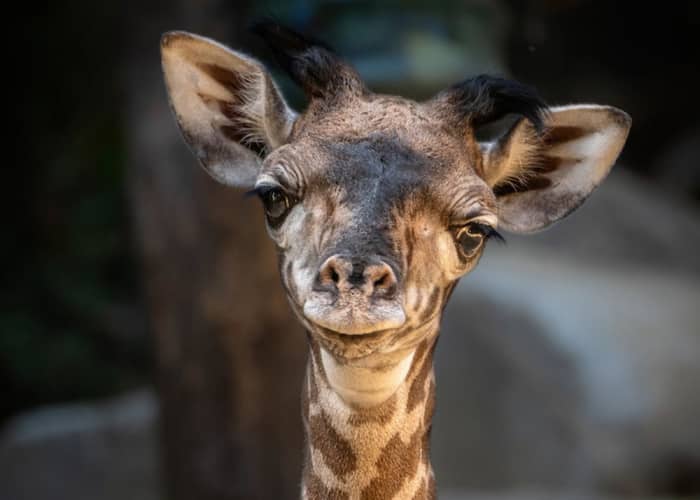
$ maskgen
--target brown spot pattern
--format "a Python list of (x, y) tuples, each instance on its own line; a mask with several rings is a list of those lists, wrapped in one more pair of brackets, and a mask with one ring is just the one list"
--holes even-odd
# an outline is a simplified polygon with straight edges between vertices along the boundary
[[(424, 403), (424, 409), (418, 417), (421, 421), (407, 442), (403, 442), (398, 431), (383, 447), (372, 471), (362, 472), (374, 474), (370, 481), (359, 493), (363, 500), (391, 498), (425, 467), (429, 470), (429, 441), (430, 423), (434, 406), (434, 383), (431, 378), (433, 351), (436, 343), (434, 338), (418, 344), (406, 383), (409, 384), (406, 406), (407, 413)], [(356, 471), (359, 465), (356, 453), (363, 452), (353, 450), (351, 443), (335, 430), (327, 413), (322, 408), (320, 413), (309, 417), (306, 436), (310, 440), (305, 459), (304, 482), (310, 499), (324, 499), (349, 498), (350, 492), (346, 488), (336, 489), (327, 488), (314, 470), (311, 461), (311, 451), (315, 450), (322, 455), (325, 464), (333, 475), (340, 480), (347, 479), (349, 473)], [(385, 403), (376, 407), (357, 411), (349, 416), (348, 423), (361, 433), (362, 425), (369, 423), (389, 424), (398, 410), (398, 396), (394, 395)], [(314, 372), (310, 366), (308, 385), (308, 396), (303, 403), (309, 405), (317, 396), (318, 377), (324, 377), (320, 361)], [(417, 492), (408, 497), (417, 499), (434, 498), (430, 481), (427, 477), (422, 483), (416, 486)], [(311, 357), (318, 360), (318, 345), (311, 340)], [(353, 491), (361, 486), (347, 485)]]
[(320, 452), (323, 457), (326, 464), (333, 473), (340, 478), (355, 470), (357, 461), (355, 454), (349, 442), (342, 437), (331, 425), (326, 414), (322, 412), (318, 415), (312, 416), (309, 421), (310, 437), (311, 445)]
[(411, 477), (416, 473), (419, 462), (421, 450), (418, 442), (422, 437), (422, 428), (419, 427), (411, 437), (408, 443), (405, 445), (398, 434), (391, 438), (377, 460), (376, 465), (378, 474), (361, 493), (361, 500), (373, 500), (391, 498), (401, 489), (405, 480)]
[(434, 313), (438, 305), (439, 300), (441, 295), (441, 289), (438, 287), (434, 287), (430, 294), (428, 301), (425, 307), (422, 312), (420, 320), (425, 321), (429, 319)]
[(417, 491), (415, 495), (413, 496), (413, 500), (425, 500), (427, 491), (427, 487), (425, 482), (423, 482), (420, 487)]
[[(419, 372), (416, 375), (411, 384), (408, 395), (407, 410), (409, 413), (419, 404), (424, 402), (426, 394), (425, 391), (425, 386), (426, 380), (432, 370), (432, 348), (423, 357), (421, 363)], [(423, 349), (428, 349), (426, 345)]]
[(426, 402), (424, 417), (424, 425), (425, 431), (421, 445), (422, 445), (422, 457), (425, 464), (430, 470), (429, 456), (430, 458), (430, 439), (432, 428), (432, 422), (435, 406), (435, 383), (431, 381), (428, 391)]
[(407, 224), (405, 227), (404, 235), (403, 248), (405, 248), (406, 254), (406, 269), (410, 269), (413, 257), (413, 248), (414, 244), (415, 244), (411, 227)]
[(434, 414), (435, 406), (435, 384), (434, 380), (430, 382), (428, 389), (428, 394), (425, 400), (424, 424), (428, 431), (426, 434), (429, 434), (432, 420)]
[(314, 373), (314, 369), (311, 363), (309, 361), (309, 369), (310, 373), (309, 377), (310, 381), (309, 386), (309, 396), (310, 402), (316, 403), (318, 400), (318, 388), (316, 378)]
[(312, 499), (337, 500), (349, 500), (349, 495), (345, 492), (336, 488), (327, 488), (318, 477), (312, 473), (306, 472), (304, 480), (304, 485), (306, 486), (308, 497)]
[(365, 409), (361, 412), (353, 413), (348, 419), (349, 424), (356, 427), (371, 423), (378, 423), (381, 425), (385, 425), (389, 423), (396, 411), (396, 404), (397, 396), (395, 394), (385, 402), (378, 406)]

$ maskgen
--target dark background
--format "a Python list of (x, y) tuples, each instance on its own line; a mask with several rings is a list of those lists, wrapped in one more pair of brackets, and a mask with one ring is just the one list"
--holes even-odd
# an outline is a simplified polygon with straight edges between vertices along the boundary
[[(197, 168), (181, 143), (167, 108), (159, 70), (158, 39), (166, 29), (184, 29), (207, 35), (261, 58), (272, 70), (296, 109), (304, 107), (300, 93), (276, 70), (266, 49), (244, 29), (253, 18), (269, 15), (331, 43), (355, 65), (373, 89), (424, 99), (452, 82), (479, 72), (502, 73), (536, 86), (549, 103), (591, 102), (615, 105), (634, 117), (632, 132), (620, 161), (624, 185), (640, 186), (628, 219), (615, 225), (616, 210), (592, 212), (575, 227), (593, 227), (592, 241), (573, 244), (595, 267), (599, 253), (618, 256), (632, 274), (662, 260), (658, 275), (683, 275), (691, 285), (684, 297), (698, 297), (698, 236), (700, 192), (700, 64), (700, 9), (697, 2), (613, 2), (580, 0), (351, 2), (347, 1), (234, 2), (181, 0), (173, 2), (73, 2), (21, 5), (6, 52), (10, 55), (5, 81), (18, 88), (6, 95), (6, 108), (13, 111), (6, 123), (17, 131), (5, 137), (16, 153), (5, 170), (5, 221), (0, 244), (4, 264), (0, 326), (0, 422), (5, 428), (0, 459), (12, 464), (0, 481), (15, 498), (45, 498), (25, 478), (88, 461), (70, 443), (46, 458), (36, 458), (28, 441), (14, 438), (33, 425), (35, 440), (48, 427), (54, 443), (61, 428), (46, 415), (32, 421), (33, 411), (66, 409), (123, 394), (140, 412), (159, 412), (150, 388), (158, 387), (161, 420), (100, 448), (110, 468), (131, 461), (144, 499), (161, 492), (163, 498), (288, 498), (297, 481), (300, 444), (297, 394), (305, 356), (304, 335), (294, 326), (278, 288), (273, 248), (265, 240), (256, 202), (214, 185)], [(698, 447), (681, 439), (671, 450), (621, 473), (601, 467), (571, 488), (631, 496), (698, 493)], [(471, 480), (450, 482), (454, 489), (568, 488), (537, 473), (504, 477), (477, 470)], [(122, 409), (98, 403), (99, 415), (90, 425), (118, 425)], [(66, 498), (82, 498), (80, 486), (66, 484), (84, 472), (64, 472)], [(691, 318), (675, 333), (692, 335), (697, 349), (700, 326)], [(483, 368), (503, 374), (513, 367), (504, 361)], [(566, 247), (556, 236), (542, 244), (553, 250)], [(97, 483), (129, 482), (119, 475)], [(682, 389), (662, 389), (682, 399)], [(76, 415), (71, 433), (81, 433)], [(576, 403), (566, 403), (576, 420)], [(658, 198), (673, 201), (657, 209)], [(659, 332), (674, 343), (674, 332)]]

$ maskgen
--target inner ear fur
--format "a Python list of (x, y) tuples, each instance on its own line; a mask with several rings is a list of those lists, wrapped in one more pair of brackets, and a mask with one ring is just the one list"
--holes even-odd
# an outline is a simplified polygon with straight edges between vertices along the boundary
[(498, 141), (484, 146), (483, 177), (497, 197), (499, 212), (499, 224), (506, 230), (523, 233), (538, 231), (564, 217), (579, 206), (602, 181), (613, 166), (623, 147), (631, 125), (631, 118), (619, 109), (607, 106), (591, 105), (574, 105), (550, 108), (545, 115), (544, 129), (539, 133), (529, 121), (521, 119)]
[(209, 39), (185, 32), (169, 32), (162, 36), (161, 45), (162, 65), (170, 103), (183, 136), (205, 170), (221, 183), (237, 186), (252, 186), (257, 175), (261, 158), (268, 152), (286, 143), (296, 115), (287, 105), (268, 73), (259, 62)]

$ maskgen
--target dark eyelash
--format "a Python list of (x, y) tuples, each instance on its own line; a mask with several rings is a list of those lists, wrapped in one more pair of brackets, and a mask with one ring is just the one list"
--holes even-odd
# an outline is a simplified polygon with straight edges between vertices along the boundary
[(256, 196), (261, 198), (272, 191), (278, 190), (282, 190), (280, 187), (272, 185), (260, 185), (251, 190), (247, 191), (244, 195), (247, 197)]
[(498, 242), (502, 244), (506, 244), (505, 238), (495, 229), (492, 226), (476, 222), (471, 224), (478, 228), (483, 235), (486, 240), (493, 239)]

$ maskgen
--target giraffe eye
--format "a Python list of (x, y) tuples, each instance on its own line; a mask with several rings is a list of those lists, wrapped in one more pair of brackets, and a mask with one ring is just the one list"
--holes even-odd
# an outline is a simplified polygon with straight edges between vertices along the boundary
[(274, 187), (272, 188), (262, 189), (258, 189), (258, 193), (263, 203), (268, 222), (274, 227), (281, 224), (293, 205), (292, 200), (282, 189)]
[(504, 240), (491, 226), (481, 223), (475, 222), (471, 222), (458, 228), (456, 232), (455, 237), (459, 250), (464, 257), (470, 257), (474, 256), (488, 238), (493, 237), (499, 240)]
[(460, 252), (467, 257), (471, 256), (478, 250), (482, 243), (484, 238), (484, 235), (476, 224), (468, 224), (459, 230), (456, 237)]

